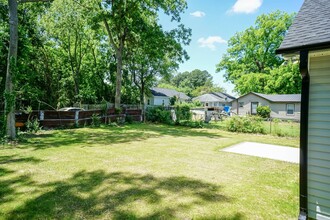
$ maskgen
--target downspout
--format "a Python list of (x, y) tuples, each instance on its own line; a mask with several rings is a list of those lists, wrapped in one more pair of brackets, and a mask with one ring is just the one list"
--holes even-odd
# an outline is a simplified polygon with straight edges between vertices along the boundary
[(300, 120), (301, 124), (300, 129), (300, 209), (299, 220), (303, 220), (307, 219), (308, 213), (308, 190), (307, 186), (308, 180), (307, 181), (308, 157), (308, 124), (309, 102), (310, 76), (308, 71), (309, 67), (308, 68), (309, 59), (307, 50), (303, 50), (305, 51), (300, 51), (300, 71), (302, 78), (302, 82), (301, 105), (301, 113)]

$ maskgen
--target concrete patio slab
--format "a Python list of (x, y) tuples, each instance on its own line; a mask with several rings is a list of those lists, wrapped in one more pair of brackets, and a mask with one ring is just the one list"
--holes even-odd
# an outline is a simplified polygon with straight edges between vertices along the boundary
[(253, 142), (243, 142), (236, 145), (222, 149), (222, 151), (241, 154), (260, 157), (265, 158), (284, 161), (294, 163), (299, 163), (299, 148), (295, 148), (291, 147), (275, 145), (268, 144), (264, 144)]

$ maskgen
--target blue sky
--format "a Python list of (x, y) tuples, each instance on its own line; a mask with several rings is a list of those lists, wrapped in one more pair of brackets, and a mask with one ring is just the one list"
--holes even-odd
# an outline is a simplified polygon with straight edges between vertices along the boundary
[[(253, 25), (258, 15), (272, 12), (278, 10), (284, 11), (289, 13), (298, 12), (304, 0), (187, 0), (188, 4), (188, 8), (185, 13), (181, 16), (183, 25), (192, 29), (192, 34), (190, 46), (185, 47), (190, 57), (188, 61), (180, 65), (179, 72), (190, 71), (196, 69), (207, 70), (213, 77), (215, 83), (225, 88), (227, 92), (233, 94), (233, 90), (234, 86), (228, 82), (224, 82), (223, 72), (215, 73), (216, 65), (220, 60), (223, 54), (226, 52), (227, 46), (226, 42), (237, 32), (243, 31)], [(170, 19), (161, 15), (161, 22), (165, 28), (171, 27)]]

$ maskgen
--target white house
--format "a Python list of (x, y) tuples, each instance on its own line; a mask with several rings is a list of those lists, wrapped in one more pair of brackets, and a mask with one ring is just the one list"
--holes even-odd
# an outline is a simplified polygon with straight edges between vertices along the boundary
[(148, 106), (170, 106), (170, 99), (175, 97), (178, 102), (185, 102), (189, 100), (191, 98), (185, 94), (181, 92), (179, 92), (173, 89), (159, 88), (151, 88), (150, 91), (150, 95), (145, 98), (145, 105)]
[(294, 94), (274, 95), (264, 94), (252, 92), (235, 99), (232, 103), (232, 107), (231, 111), (238, 115), (257, 114), (257, 107), (261, 105), (270, 107), (271, 111), (270, 117), (275, 118), (283, 119), (300, 120), (301, 98), (301, 94)]
[(211, 93), (203, 94), (203, 95), (193, 98), (193, 101), (197, 100), (200, 101), (203, 106), (208, 107), (218, 107), (231, 106), (231, 102), (236, 98), (228, 94), (221, 92), (213, 92)]
[(300, 212), (299, 219), (311, 219), (330, 220), (330, 4), (329, 0), (305, 0), (301, 8), (280, 47), (276, 52), (284, 55), (286, 57), (299, 56), (300, 62), (300, 70), (302, 77), (301, 122), (300, 137)]

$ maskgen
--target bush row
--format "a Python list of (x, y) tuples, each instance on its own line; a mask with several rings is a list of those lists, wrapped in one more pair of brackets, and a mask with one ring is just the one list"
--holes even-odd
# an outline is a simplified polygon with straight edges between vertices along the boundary
[(229, 131), (234, 132), (253, 133), (260, 133), (264, 134), (265, 132), (265, 130), (262, 121), (263, 121), (261, 117), (253, 116), (248, 116), (242, 117), (238, 116), (234, 116), (226, 120), (226, 129)]

